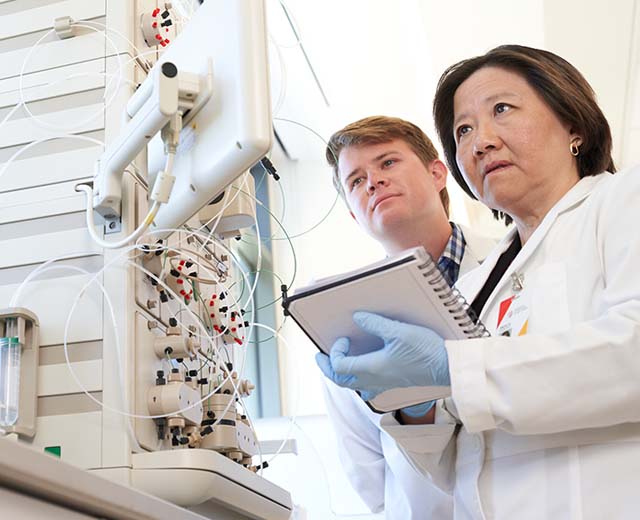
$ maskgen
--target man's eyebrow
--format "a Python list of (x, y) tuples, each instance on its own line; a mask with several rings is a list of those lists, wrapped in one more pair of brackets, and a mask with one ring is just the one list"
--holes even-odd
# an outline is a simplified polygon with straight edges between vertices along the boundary
[[(394, 150), (389, 150), (391, 151), (386, 151), (379, 155), (374, 158), (375, 162), (379, 161), (386, 157), (386, 156), (400, 153)], [(362, 168), (358, 167), (357, 166), (354, 170), (345, 177), (344, 181), (345, 185), (349, 179), (360, 172)]]
[[(489, 104), (499, 99), (510, 98), (520, 98), (520, 96), (515, 93), (506, 91), (505, 92), (501, 92), (492, 95), (484, 99), (483, 102), (485, 104)], [(454, 130), (458, 123), (462, 120), (467, 118), (469, 114), (465, 113), (460, 114), (454, 119), (453, 126)]]
[(344, 179), (344, 183), (347, 184), (350, 178), (351, 178), (357, 174), (361, 171), (361, 167), (357, 167)]
[(376, 161), (382, 160), (385, 157), (389, 155), (396, 154), (400, 153), (399, 152), (394, 150), (391, 150), (384, 152), (373, 159)]

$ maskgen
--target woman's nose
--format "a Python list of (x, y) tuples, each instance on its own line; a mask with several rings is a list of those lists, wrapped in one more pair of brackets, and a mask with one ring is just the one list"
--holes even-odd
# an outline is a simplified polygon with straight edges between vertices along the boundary
[(499, 147), (500, 140), (493, 128), (489, 125), (483, 125), (476, 130), (474, 137), (473, 152), (476, 157), (480, 157), (486, 153)]

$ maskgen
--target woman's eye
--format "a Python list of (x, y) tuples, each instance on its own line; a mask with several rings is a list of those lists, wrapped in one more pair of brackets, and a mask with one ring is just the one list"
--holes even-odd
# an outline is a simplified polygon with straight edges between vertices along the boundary
[(503, 113), (507, 111), (511, 108), (511, 106), (505, 103), (498, 103), (495, 107), (495, 112), (499, 114)]
[(472, 128), (468, 125), (462, 125), (457, 129), (456, 134), (456, 136), (459, 138), (463, 136), (468, 133), (471, 129)]

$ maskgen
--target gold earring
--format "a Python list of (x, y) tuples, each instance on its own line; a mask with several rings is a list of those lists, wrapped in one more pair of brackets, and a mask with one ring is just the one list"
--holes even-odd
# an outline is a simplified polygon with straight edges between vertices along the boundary
[(570, 144), (570, 152), (572, 156), (576, 157), (579, 155), (580, 151), (577, 142), (580, 141), (580, 138), (575, 138)]

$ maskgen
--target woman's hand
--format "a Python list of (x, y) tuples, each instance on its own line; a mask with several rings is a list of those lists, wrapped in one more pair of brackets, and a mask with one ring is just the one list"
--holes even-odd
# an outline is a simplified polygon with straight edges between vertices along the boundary
[(382, 392), (394, 388), (416, 386), (450, 386), (448, 359), (443, 339), (430, 329), (400, 322), (367, 312), (355, 312), (352, 319), (360, 328), (383, 339), (384, 347), (380, 350), (357, 356), (349, 356), (349, 338), (339, 338), (333, 345), (329, 356), (320, 353), (316, 355), (316, 362), (325, 375), (337, 385), (359, 391), (364, 400), (370, 400)]

